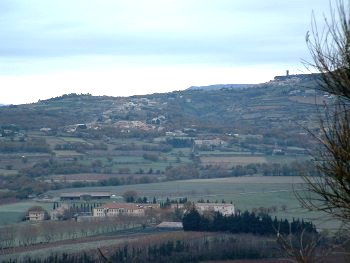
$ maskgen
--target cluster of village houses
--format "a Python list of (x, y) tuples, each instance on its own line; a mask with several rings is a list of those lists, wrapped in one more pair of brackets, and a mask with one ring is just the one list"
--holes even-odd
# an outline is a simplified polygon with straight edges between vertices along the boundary
[[(67, 193), (60, 196), (61, 200), (63, 203), (49, 214), (46, 210), (39, 206), (35, 206), (28, 210), (27, 219), (31, 221), (41, 221), (49, 219), (54, 220), (59, 220), (61, 217), (69, 207), (64, 201), (84, 200), (87, 196), (91, 200), (106, 200), (110, 199), (110, 201), (92, 209), (92, 213), (80, 215), (82, 217), (96, 218), (97, 219), (105, 217), (110, 217), (122, 215), (131, 216), (144, 216), (147, 209), (159, 209), (161, 204), (142, 204), (130, 203), (114, 202), (111, 200), (112, 194), (108, 193)], [(235, 212), (234, 204), (222, 203), (193, 203), (199, 213), (212, 212), (218, 212), (225, 216), (233, 215)], [(170, 206), (171, 209), (184, 209), (184, 204), (179, 204), (175, 203)]]

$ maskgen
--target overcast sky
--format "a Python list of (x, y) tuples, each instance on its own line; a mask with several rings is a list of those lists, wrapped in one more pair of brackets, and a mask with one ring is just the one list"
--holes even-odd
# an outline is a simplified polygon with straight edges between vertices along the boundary
[(273, 0), (0, 0), (0, 80), (1, 94), (0, 103), (13, 104), (28, 103), (69, 93), (89, 93), (97, 95), (125, 96), (186, 89), (190, 86), (197, 85), (240, 83), (259, 83), (268, 81), (276, 75), (283, 75), (288, 68), (291, 74), (307, 73), (300, 60), (309, 58), (304, 36), (310, 28), (312, 10), (320, 18), (329, 10), (329, 0), (295, 0), (291, 1)]

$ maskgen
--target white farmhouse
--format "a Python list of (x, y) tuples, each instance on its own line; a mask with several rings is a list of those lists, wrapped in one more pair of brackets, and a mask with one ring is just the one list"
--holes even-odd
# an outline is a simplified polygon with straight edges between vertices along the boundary
[(30, 208), (29, 209), (27, 212), (27, 216), (26, 216), (29, 221), (43, 221), (48, 219), (48, 214), (46, 210), (40, 206), (34, 206)]
[(93, 216), (96, 217), (108, 217), (121, 215), (134, 216), (142, 216), (145, 214), (144, 207), (140, 205), (125, 203), (113, 203), (109, 204), (106, 204), (102, 206), (93, 209)]
[(220, 212), (222, 215), (227, 216), (233, 215), (235, 212), (234, 206), (233, 204), (219, 203), (197, 203), (196, 202), (195, 207), (199, 213), (203, 213), (209, 211), (216, 212)]

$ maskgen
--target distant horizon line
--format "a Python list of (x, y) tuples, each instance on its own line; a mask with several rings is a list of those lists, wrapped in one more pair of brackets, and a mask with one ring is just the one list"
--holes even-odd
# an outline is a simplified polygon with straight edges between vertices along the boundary
[(74, 93), (76, 92), (68, 93), (64, 93), (61, 95), (44, 99), (38, 99), (37, 101), (20, 103), (14, 104), (16, 103), (8, 103), (0, 102), (0, 107), (23, 105), (38, 103), (38, 102), (52, 99), (61, 97), (65, 95), (77, 94), (78, 95), (89, 95), (97, 97), (121, 97), (125, 98), (135, 96), (142, 96), (147, 95), (158, 94), (169, 93), (179, 91), (185, 91), (193, 88), (194, 91), (197, 88), (205, 87), (222, 86), (240, 86), (238, 85), (247, 86), (253, 86), (261, 84), (266, 83), (273, 80), (277, 77), (290, 77), (304, 75), (320, 74), (318, 73), (311, 73), (289, 74), (289, 70), (286, 70), (286, 74), (282, 75), (277, 75), (271, 80), (265, 82), (253, 83), (221, 83), (202, 85), (192, 85), (186, 88), (182, 89), (176, 89), (171, 91), (157, 92), (140, 94), (124, 95), (99, 95), (93, 94), (89, 92), (85, 93)]

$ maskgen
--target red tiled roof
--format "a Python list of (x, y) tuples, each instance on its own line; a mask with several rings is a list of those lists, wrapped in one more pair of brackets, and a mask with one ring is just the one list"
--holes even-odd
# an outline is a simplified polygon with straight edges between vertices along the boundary
[(30, 208), (29, 207), (28, 212), (45, 212), (46, 211), (43, 207), (39, 206), (34, 206)]
[(233, 204), (223, 203), (197, 203), (194, 205), (199, 206), (207, 206), (220, 207), (218, 206), (223, 207), (230, 207), (234, 206)]
[(109, 203), (97, 208), (115, 209), (141, 209), (145, 206), (135, 204), (125, 203)]

